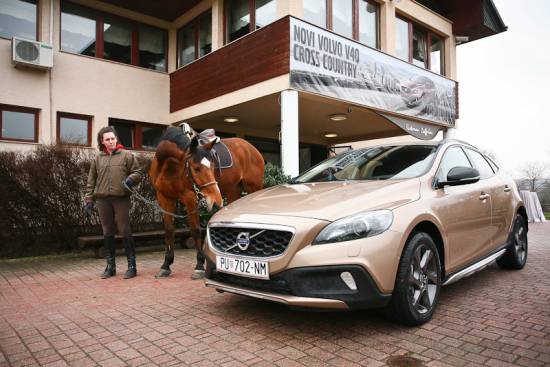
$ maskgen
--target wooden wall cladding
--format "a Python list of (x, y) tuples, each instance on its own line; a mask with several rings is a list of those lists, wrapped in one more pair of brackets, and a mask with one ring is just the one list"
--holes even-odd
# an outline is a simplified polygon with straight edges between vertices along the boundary
[(170, 74), (170, 112), (176, 111), (275, 77), (289, 73), (290, 43), (290, 26), (289, 17), (287, 16), (211, 53), (200, 59)]

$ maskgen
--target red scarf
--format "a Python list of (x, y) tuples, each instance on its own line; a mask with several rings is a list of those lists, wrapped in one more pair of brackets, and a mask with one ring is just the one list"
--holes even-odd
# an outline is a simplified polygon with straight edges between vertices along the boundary
[[(124, 147), (121, 143), (117, 144), (115, 148), (111, 153), (111, 154), (117, 151), (118, 150), (123, 150), (124, 148)], [(105, 152), (106, 154), (110, 154), (109, 153), (106, 147), (102, 143), (101, 151)]]

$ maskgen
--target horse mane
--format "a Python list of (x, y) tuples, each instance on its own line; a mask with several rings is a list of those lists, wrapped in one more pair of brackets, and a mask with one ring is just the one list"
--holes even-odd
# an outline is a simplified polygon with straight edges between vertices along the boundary
[(176, 144), (168, 140), (162, 140), (158, 145), (156, 150), (155, 157), (158, 163), (158, 172), (164, 171), (168, 174), (175, 174), (177, 171), (181, 161), (184, 155), (184, 152), (178, 148)]

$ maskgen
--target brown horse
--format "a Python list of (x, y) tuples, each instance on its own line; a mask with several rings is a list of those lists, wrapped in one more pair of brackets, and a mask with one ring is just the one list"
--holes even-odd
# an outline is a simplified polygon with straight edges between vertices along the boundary
[[(238, 138), (221, 139), (232, 154), (233, 166), (219, 170), (216, 166), (216, 160), (211, 151), (215, 141), (200, 146), (197, 135), (191, 141), (188, 148), (182, 150), (173, 141), (163, 140), (157, 147), (155, 156), (150, 168), (149, 173), (160, 207), (166, 211), (174, 213), (176, 208), (176, 201), (179, 200), (186, 208), (188, 224), (190, 228), (196, 251), (196, 266), (192, 278), (199, 279), (204, 276), (204, 266), (205, 258), (202, 251), (198, 205), (198, 196), (203, 196), (205, 200), (209, 211), (219, 208), (223, 205), (222, 195), (226, 196), (228, 204), (241, 197), (242, 191), (250, 193), (263, 189), (264, 161), (262, 156), (257, 149), (245, 140)], [(174, 260), (174, 217), (163, 213), (163, 218), (165, 230), (165, 258), (157, 277), (160, 278), (169, 276), (171, 272), (170, 267)]]

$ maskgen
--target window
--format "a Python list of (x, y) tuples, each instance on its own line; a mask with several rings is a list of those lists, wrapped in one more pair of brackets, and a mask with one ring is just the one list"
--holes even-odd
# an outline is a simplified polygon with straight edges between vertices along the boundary
[(57, 118), (57, 139), (59, 143), (63, 144), (76, 145), (91, 146), (92, 117), (88, 116), (68, 113), (58, 113)]
[(37, 0), (0, 0), (0, 37), (11, 38), (14, 36), (20, 37), (31, 40), (37, 40), (38, 36), (37, 19)]
[(193, 20), (178, 31), (177, 37), (178, 41), (178, 67), (183, 66), (211, 52), (212, 48), (212, 15), (210, 11)]
[(226, 42), (231, 42), (255, 30), (265, 26), (275, 20), (277, 16), (277, 0), (227, 0), (225, 3), (226, 24), (225, 35)]
[(303, 14), (304, 20), (323, 28), (327, 28), (327, 21), (326, 23), (327, 15), (327, 9), (325, 0), (303, 0)]
[(0, 139), (7, 140), (21, 141), (34, 142), (38, 142), (38, 110), (23, 107), (4, 105), (0, 105)]
[(303, 19), (320, 27), (326, 28), (345, 37), (354, 39), (366, 45), (374, 48), (378, 48), (378, 38), (379, 8), (378, 4), (371, 0), (303, 0)]
[(333, 1), (332, 8), (332, 30), (336, 33), (349, 38), (353, 38), (353, 22), (351, 21), (353, 18), (353, 0), (339, 0), (337, 1)]
[(442, 159), (437, 176), (437, 180), (440, 182), (447, 182), (447, 176), (450, 170), (455, 167), (468, 167), (472, 168), (471, 164), (463, 150), (459, 146), (455, 146), (448, 148)]
[(415, 65), (428, 69), (439, 74), (444, 75), (443, 40), (441, 37), (405, 19), (396, 18), (396, 56)]
[(377, 48), (378, 42), (377, 32), (378, 26), (378, 6), (372, 3), (367, 0), (360, 0), (358, 4), (359, 6), (358, 10), (359, 16), (359, 41), (364, 44), (373, 48)]
[(166, 69), (166, 60), (165, 56), (166, 44), (166, 31), (146, 25), (140, 23), (139, 28), (139, 66), (154, 70), (165, 71)]
[(469, 156), (472, 160), (476, 169), (480, 172), (480, 179), (485, 179), (490, 177), (494, 175), (493, 170), (490, 165), (484, 157), (478, 152), (470, 149), (466, 149)]
[(155, 70), (166, 71), (166, 55), (167, 31), (112, 15), (107, 14), (66, 1), (61, 1), (61, 51), (96, 57)]
[(160, 141), (166, 127), (167, 126), (132, 121), (119, 119), (109, 118), (109, 126), (113, 126), (117, 132), (120, 142), (125, 148), (130, 149), (151, 150), (155, 150)]

